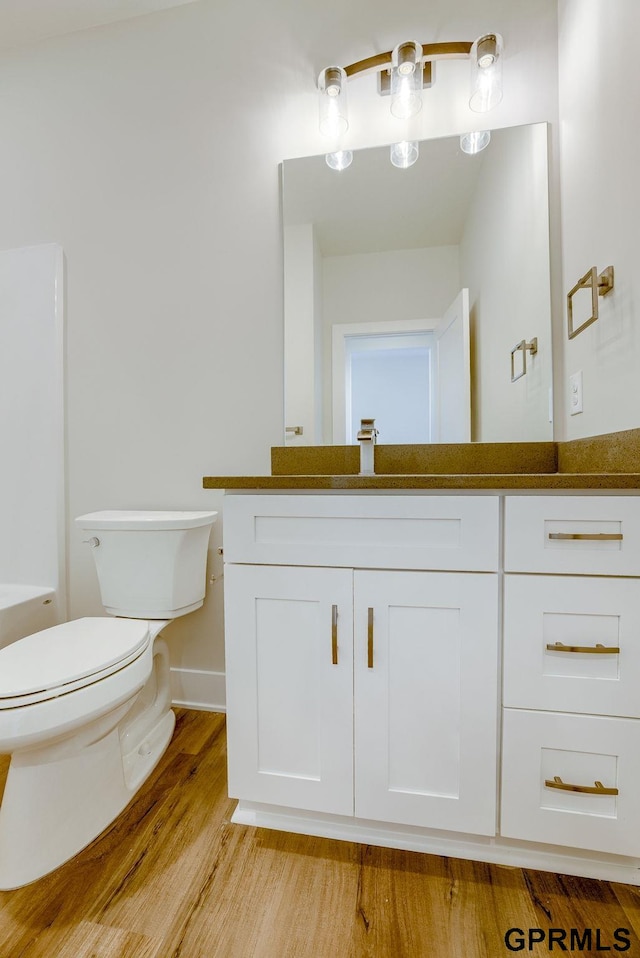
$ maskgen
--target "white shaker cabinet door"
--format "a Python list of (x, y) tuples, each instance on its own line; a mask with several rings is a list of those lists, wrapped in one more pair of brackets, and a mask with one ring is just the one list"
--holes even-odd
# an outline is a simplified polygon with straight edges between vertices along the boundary
[(354, 579), (356, 815), (362, 818), (494, 836), (496, 820), (496, 746), (498, 699), (498, 576), (487, 574), (357, 571)]
[(229, 795), (252, 801), (346, 815), (353, 815), (353, 717), (352, 698), (353, 666), (352, 571), (344, 569), (227, 565), (225, 570), (226, 670), (228, 719)]

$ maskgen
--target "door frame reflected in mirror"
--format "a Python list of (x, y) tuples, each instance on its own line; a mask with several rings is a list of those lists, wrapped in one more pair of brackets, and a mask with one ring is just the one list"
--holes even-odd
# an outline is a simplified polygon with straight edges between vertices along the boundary
[(367, 410), (354, 395), (354, 385), (352, 377), (353, 351), (384, 351), (386, 360), (393, 362), (393, 355), (407, 350), (424, 348), (428, 350), (426, 381), (423, 393), (412, 392), (414, 408), (411, 412), (411, 418), (418, 421), (422, 428), (416, 424), (416, 438), (398, 438), (403, 431), (401, 423), (396, 423), (396, 417), (401, 417), (404, 412), (400, 403), (389, 408), (391, 397), (373, 395), (374, 389), (368, 390), (371, 416), (385, 435), (380, 434), (380, 442), (431, 442), (433, 433), (432, 413), (433, 403), (432, 389), (433, 363), (432, 351), (435, 323), (431, 320), (393, 320), (388, 322), (371, 323), (341, 324), (332, 326), (332, 404), (333, 438), (336, 444), (356, 444), (357, 420), (367, 417)]

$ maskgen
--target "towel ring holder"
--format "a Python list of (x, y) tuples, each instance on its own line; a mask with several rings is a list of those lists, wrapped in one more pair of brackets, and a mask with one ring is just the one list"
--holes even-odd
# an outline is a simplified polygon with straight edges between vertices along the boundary
[[(614, 288), (614, 266), (609, 266), (599, 274), (595, 265), (583, 276), (567, 295), (568, 338), (571, 340), (597, 320), (599, 311), (598, 302), (598, 297), (605, 295)], [(591, 317), (575, 329), (573, 325), (573, 297), (579, 289), (591, 289)]]
[[(510, 356), (511, 362), (511, 383), (515, 382), (527, 374), (527, 352), (530, 352), (532, 356), (536, 355), (538, 348), (538, 341), (536, 336), (529, 342), (522, 340), (512, 348)], [(520, 372), (515, 373), (515, 356), (518, 352), (522, 352), (522, 364)]]

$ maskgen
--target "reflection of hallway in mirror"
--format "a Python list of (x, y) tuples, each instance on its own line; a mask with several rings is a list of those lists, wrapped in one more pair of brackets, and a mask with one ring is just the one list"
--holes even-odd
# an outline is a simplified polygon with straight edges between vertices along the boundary
[(460, 291), (442, 317), (436, 320), (392, 320), (372, 323), (338, 324), (333, 325), (333, 365), (332, 386), (334, 442), (356, 444), (361, 419), (375, 419), (381, 444), (396, 444), (471, 441), (471, 411), (469, 316), (469, 291), (465, 288)]
[(355, 444), (361, 418), (375, 418), (381, 441), (385, 443), (427, 443), (431, 441), (431, 355), (433, 336), (430, 332), (417, 335), (399, 336), (375, 335), (348, 337), (346, 345), (347, 406), (349, 410), (347, 443)]

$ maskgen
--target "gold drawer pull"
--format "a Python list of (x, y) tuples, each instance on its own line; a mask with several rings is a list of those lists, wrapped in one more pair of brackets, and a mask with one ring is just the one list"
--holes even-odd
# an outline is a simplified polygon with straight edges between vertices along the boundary
[(545, 780), (545, 786), (551, 788), (555, 788), (575, 792), (587, 794), (610, 795), (619, 795), (618, 788), (608, 788), (598, 781), (595, 782), (594, 786), (586, 786), (564, 783), (559, 776), (554, 776), (554, 780)]
[(332, 665), (338, 665), (338, 633), (337, 629), (338, 609), (337, 605), (333, 604), (332, 607)]
[(546, 644), (546, 650), (554, 652), (585, 653), (586, 654), (620, 654), (620, 648), (616, 646), (612, 646), (608, 647), (598, 643), (594, 646), (581, 646), (565, 645), (559, 641), (554, 644)]
[(549, 533), (547, 537), (551, 540), (576, 540), (599, 541), (623, 541), (623, 533)]
[(368, 610), (368, 633), (367, 656), (367, 666), (369, 669), (373, 669), (374, 641), (374, 619), (373, 621), (374, 610), (370, 607)]

